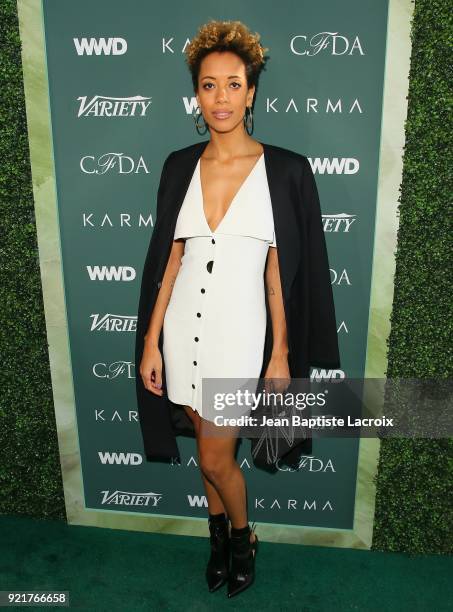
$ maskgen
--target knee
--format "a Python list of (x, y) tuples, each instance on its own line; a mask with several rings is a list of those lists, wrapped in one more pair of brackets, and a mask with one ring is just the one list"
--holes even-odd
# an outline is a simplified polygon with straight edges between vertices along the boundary
[(225, 480), (229, 478), (232, 468), (231, 462), (220, 458), (213, 453), (201, 453), (200, 458), (200, 468), (205, 476), (212, 482), (221, 484)]

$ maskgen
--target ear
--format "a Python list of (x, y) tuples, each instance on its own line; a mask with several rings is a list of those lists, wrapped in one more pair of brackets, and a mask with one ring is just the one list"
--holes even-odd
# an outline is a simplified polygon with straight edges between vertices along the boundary
[(247, 98), (247, 105), (251, 106), (253, 102), (255, 91), (255, 84), (248, 89)]

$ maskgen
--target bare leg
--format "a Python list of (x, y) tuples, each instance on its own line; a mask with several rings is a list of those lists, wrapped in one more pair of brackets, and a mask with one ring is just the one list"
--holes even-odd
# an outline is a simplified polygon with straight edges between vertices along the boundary
[[(201, 470), (201, 475), (205, 491), (208, 504), (208, 511), (212, 514), (226, 513), (226, 509), (220, 496), (216, 489)], [(189, 417), (192, 421), (194, 425), (197, 442), (198, 454), (198, 461), (200, 466), (199, 435), (200, 431), (201, 419), (200, 415), (189, 406), (185, 406), (184, 408)]]
[[(197, 442), (199, 463), (208, 502), (208, 508), (210, 513), (226, 512), (231, 522), (232, 527), (239, 529), (248, 525), (245, 481), (242, 471), (236, 461), (235, 456), (237, 441), (238, 427), (222, 427), (219, 434), (219, 428), (212, 423), (200, 417), (198, 413), (188, 406), (184, 408), (194, 424)], [(253, 543), (255, 535), (252, 531), (250, 539)]]
[(218, 492), (228, 513), (233, 528), (240, 528), (247, 525), (246, 485), (242, 471), (236, 461), (235, 452), (237, 443), (238, 427), (216, 427), (213, 423), (201, 418), (199, 442), (200, 466), (206, 477), (214, 486)]

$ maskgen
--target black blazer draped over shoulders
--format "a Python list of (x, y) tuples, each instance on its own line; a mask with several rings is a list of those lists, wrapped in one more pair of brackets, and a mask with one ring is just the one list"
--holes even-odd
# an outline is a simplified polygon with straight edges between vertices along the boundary
[[(310, 367), (337, 369), (341, 367), (339, 353), (336, 321), (328, 258), (317, 187), (311, 166), (306, 156), (279, 146), (262, 143), (272, 205), (282, 291), (286, 318), (289, 354), (288, 359), (291, 378), (308, 378)], [(135, 349), (137, 406), (147, 461), (181, 461), (176, 436), (183, 435), (194, 437), (193, 425), (182, 407), (171, 402), (166, 395), (165, 382), (165, 364), (163, 363), (163, 396), (157, 396), (145, 389), (139, 371), (144, 345), (144, 338), (165, 270), (172, 245), (177, 218), (197, 163), (209, 141), (203, 141), (172, 152), (165, 159), (158, 188), (156, 218), (143, 269), (138, 310)], [(311, 437), (290, 447), (279, 440), (278, 460), (292, 467), (296, 466), (300, 452), (311, 453)], [(274, 460), (269, 465), (269, 454), (262, 443), (258, 449), (258, 439), (251, 439), (254, 465), (275, 472)], [(263, 361), (260, 377), (264, 377), (271, 356), (273, 339), (270, 312), (266, 293), (267, 322)], [(161, 330), (159, 345), (162, 354), (163, 334)]]

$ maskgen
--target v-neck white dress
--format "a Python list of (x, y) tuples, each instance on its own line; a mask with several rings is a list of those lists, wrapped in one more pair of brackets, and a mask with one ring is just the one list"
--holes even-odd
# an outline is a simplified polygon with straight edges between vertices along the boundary
[(202, 406), (202, 378), (258, 378), (262, 367), (266, 325), (266, 315), (264, 271), (269, 246), (276, 246), (273, 213), (266, 172), (264, 154), (262, 154), (234, 197), (226, 213), (214, 232), (210, 230), (204, 211), (200, 174), (200, 159), (197, 164), (177, 219), (174, 238), (185, 238), (185, 249), (163, 322), (163, 352), (166, 388), (169, 399), (175, 403), (189, 406), (205, 418), (212, 421), (213, 410)]

